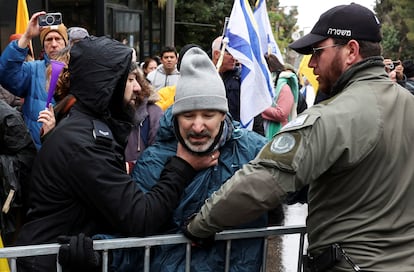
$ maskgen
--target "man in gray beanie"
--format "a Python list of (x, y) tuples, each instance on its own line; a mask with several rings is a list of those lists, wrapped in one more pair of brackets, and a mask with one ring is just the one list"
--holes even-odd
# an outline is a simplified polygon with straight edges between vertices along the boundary
[[(219, 75), (216, 71), (213, 64), (204, 51), (195, 47), (187, 51), (181, 63), (181, 68), (182, 78), (178, 79), (175, 100), (172, 110), (172, 114), (177, 117), (175, 120), (176, 135), (181, 143), (190, 150), (194, 152), (209, 153), (218, 148), (217, 144), (219, 143), (223, 128), (224, 121), (228, 108), (224, 85)], [(184, 119), (189, 121), (189, 118), (183, 116), (191, 115), (192, 118), (197, 117), (192, 111), (199, 112), (203, 110), (211, 111), (210, 118), (221, 122), (221, 125), (206, 131), (200, 125), (200, 131), (196, 131), (191, 127), (187, 135), (182, 135), (184, 131), (187, 127), (185, 122), (181, 128), (179, 122)], [(199, 86), (203, 89), (201, 90), (195, 86)]]
[[(187, 51), (182, 60), (181, 67), (182, 78), (177, 82), (175, 102), (173, 106), (173, 116), (186, 111), (206, 109), (214, 109), (223, 112), (228, 112), (227, 98), (226, 97), (224, 84), (219, 75), (214, 68), (213, 64), (204, 51), (198, 48), (194, 47)], [(203, 93), (194, 86), (201, 86), (209, 92)]]
[[(142, 190), (148, 190), (157, 184), (158, 178), (168, 158), (175, 154), (178, 142), (182, 144), (187, 152), (201, 156), (207, 154), (216, 165), (200, 171), (183, 194), (179, 205), (175, 210), (170, 222), (164, 231), (170, 233), (181, 233), (181, 228), (191, 215), (199, 210), (204, 201), (243, 165), (253, 159), (266, 142), (264, 137), (254, 132), (240, 128), (239, 123), (233, 120), (228, 112), (228, 108), (224, 84), (207, 54), (201, 49), (195, 46), (184, 52), (180, 68), (181, 75), (176, 86), (175, 102), (172, 107), (168, 108), (161, 120), (156, 142), (145, 150), (136, 164), (132, 174), (133, 179), (137, 182)], [(246, 241), (234, 241), (232, 245), (231, 264), (230, 271), (259, 271), (262, 264), (263, 241), (253, 239)], [(201, 248), (197, 247), (192, 249), (191, 271), (223, 271), (225, 262), (223, 254), (225, 243), (221, 241), (209, 248)], [(151, 271), (185, 271), (185, 249), (172, 245), (164, 245), (152, 253)], [(118, 263), (111, 264), (120, 271), (138, 271), (136, 264), (142, 263), (141, 258), (134, 261), (127, 262), (122, 260)], [(262, 216), (242, 227), (262, 227), (267, 225), (267, 216)], [(128, 263), (135, 265), (128, 269)]]

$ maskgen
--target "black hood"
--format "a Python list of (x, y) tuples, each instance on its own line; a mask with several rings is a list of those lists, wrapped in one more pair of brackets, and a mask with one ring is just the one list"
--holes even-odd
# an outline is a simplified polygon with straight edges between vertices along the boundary
[(71, 50), (69, 66), (70, 78), (70, 93), (74, 95), (81, 107), (97, 116), (105, 118), (113, 118), (118, 120), (129, 121), (126, 113), (124, 113), (123, 100), (124, 92), (132, 57), (132, 49), (118, 41), (105, 37), (98, 37), (90, 36), (74, 44)]

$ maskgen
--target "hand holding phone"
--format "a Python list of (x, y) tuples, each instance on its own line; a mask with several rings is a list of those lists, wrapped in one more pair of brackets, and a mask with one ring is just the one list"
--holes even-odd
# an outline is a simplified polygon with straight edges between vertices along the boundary
[(389, 64), (388, 67), (390, 70), (394, 70), (396, 67), (400, 65), (400, 61), (391, 61), (393, 62)]

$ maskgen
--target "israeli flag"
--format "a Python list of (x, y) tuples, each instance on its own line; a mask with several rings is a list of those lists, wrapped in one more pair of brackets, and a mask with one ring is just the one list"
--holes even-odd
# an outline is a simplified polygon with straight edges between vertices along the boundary
[(271, 75), (268, 69), (260, 43), (257, 24), (254, 18), (253, 13), (248, 0), (235, 0), (229, 20), (228, 26), (225, 35), (229, 41), (227, 48), (230, 54), (242, 64), (241, 72), (240, 109), (240, 120), (243, 127), (251, 130), (253, 126), (253, 121), (254, 117), (270, 106), (273, 100), (273, 94), (271, 80)]
[(275, 55), (279, 60), (281, 64), (284, 64), (283, 57), (279, 48), (274, 38), (273, 32), (270, 23), (265, 0), (257, 0), (255, 6), (253, 14), (256, 21), (258, 25), (258, 30), (262, 52), (266, 53), (271, 53)]

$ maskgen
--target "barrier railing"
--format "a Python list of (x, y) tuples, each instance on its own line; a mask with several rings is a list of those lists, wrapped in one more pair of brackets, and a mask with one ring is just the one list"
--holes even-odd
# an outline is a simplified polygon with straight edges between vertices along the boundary
[[(150, 272), (150, 251), (151, 247), (163, 245), (186, 244), (186, 272), (190, 272), (191, 252), (191, 242), (181, 234), (172, 234), (170, 235), (160, 235), (141, 238), (120, 238), (104, 240), (94, 240), (94, 249), (103, 252), (102, 257), (102, 272), (108, 272), (109, 251), (117, 249), (134, 248), (145, 248), (144, 265), (144, 272)], [(300, 234), (299, 245), (299, 250), (297, 268), (298, 272), (302, 272), (302, 258), (304, 246), (306, 230), (306, 226), (274, 226), (276, 227), (257, 228), (230, 230), (224, 231), (216, 234), (216, 240), (222, 240), (226, 241), (226, 251), (225, 272), (229, 271), (230, 265), (231, 241), (236, 239), (259, 238), (264, 238), (263, 263), (263, 267), (262, 271), (266, 271), (266, 264), (268, 241), (268, 237), (278, 235)], [(8, 258), (11, 272), (18, 272), (16, 262), (18, 257), (22, 257), (46, 255), (57, 254), (60, 246), (58, 243), (26, 246), (20, 246), (0, 248), (0, 258)], [(63, 271), (57, 262), (57, 272)]]

